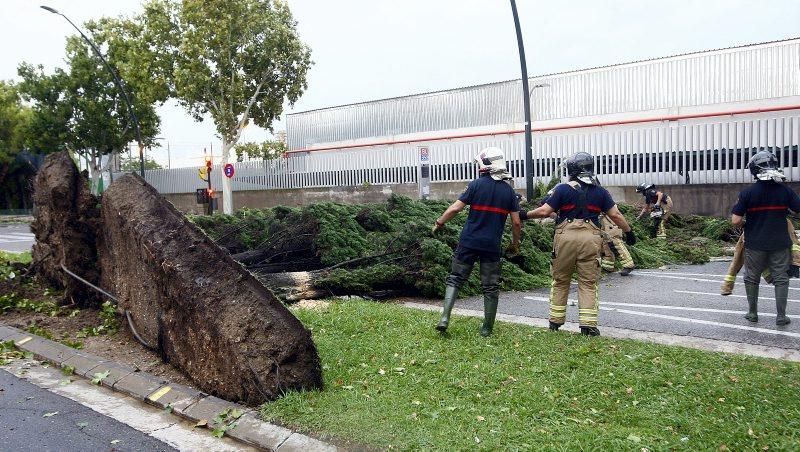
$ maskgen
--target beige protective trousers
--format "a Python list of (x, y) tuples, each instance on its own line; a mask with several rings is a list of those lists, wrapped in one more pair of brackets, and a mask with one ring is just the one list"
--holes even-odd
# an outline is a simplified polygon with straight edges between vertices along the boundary
[(671, 211), (673, 207), (673, 203), (671, 197), (667, 196), (666, 203), (662, 203), (663, 215), (656, 229), (656, 238), (662, 239), (666, 239), (666, 223), (669, 218)]
[[(721, 295), (730, 295), (733, 291), (737, 275), (743, 266), (744, 262), (744, 244), (745, 238), (743, 233), (736, 244), (733, 257), (720, 290)], [(792, 221), (787, 218), (787, 225), (789, 234), (792, 241), (792, 265), (800, 266), (800, 241), (798, 241)], [(771, 280), (768, 269), (761, 274), (769, 284)]]
[(601, 263), (602, 269), (611, 272), (615, 272), (615, 262), (618, 258), (622, 268), (634, 268), (634, 262), (630, 253), (623, 239), (623, 231), (604, 215), (601, 215), (601, 222), (602, 228), (605, 235), (603, 238), (602, 259)]
[(581, 326), (597, 326), (599, 301), (598, 296), (598, 282), (600, 275), (600, 255), (603, 242), (600, 229), (591, 221), (577, 220), (572, 221), (566, 220), (556, 227), (553, 245), (553, 257), (551, 267), (552, 282), (550, 300), (550, 321), (557, 324), (564, 324), (566, 316), (566, 310), (570, 285), (573, 273), (577, 273), (578, 286), (579, 322)]

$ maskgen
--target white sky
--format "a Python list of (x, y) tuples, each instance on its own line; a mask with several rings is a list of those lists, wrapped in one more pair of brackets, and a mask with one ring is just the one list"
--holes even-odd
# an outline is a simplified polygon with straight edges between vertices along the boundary
[[(289, 112), (510, 79), (520, 78), (516, 39), (508, 0), (288, 0), (297, 20), (301, 38), (311, 47), (314, 64), (309, 75), (309, 89)], [(518, 0), (530, 76), (669, 55), (800, 36), (800, 0)], [(103, 16), (130, 15), (140, 10), (142, 0), (0, 0), (0, 79), (17, 79), (16, 68), (22, 60), (50, 68), (63, 64), (64, 38), (74, 32), (66, 21), (39, 8), (40, 3), (52, 6), (71, 18), (76, 24)], [(170, 144), (171, 166), (200, 166), (203, 148), (213, 148), (216, 156), (221, 150), (211, 122), (196, 123), (177, 106), (170, 103), (158, 109), (162, 119), (162, 138)], [(245, 130), (243, 141), (259, 141), (269, 137), (268, 132), (252, 126)], [(167, 165), (166, 146), (151, 152), (155, 159)], [(282, 121), (274, 129), (283, 129)]]

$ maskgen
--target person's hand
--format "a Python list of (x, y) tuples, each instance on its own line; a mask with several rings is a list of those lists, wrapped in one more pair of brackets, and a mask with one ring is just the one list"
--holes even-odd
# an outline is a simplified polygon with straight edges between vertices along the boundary
[(506, 256), (512, 257), (518, 255), (520, 251), (520, 244), (518, 243), (511, 243), (507, 248), (505, 252)]
[(431, 232), (434, 236), (444, 225), (444, 223), (440, 223), (437, 219), (431, 231)]
[(625, 232), (625, 241), (627, 245), (634, 246), (637, 241), (636, 237), (633, 231), (629, 230), (630, 231)]

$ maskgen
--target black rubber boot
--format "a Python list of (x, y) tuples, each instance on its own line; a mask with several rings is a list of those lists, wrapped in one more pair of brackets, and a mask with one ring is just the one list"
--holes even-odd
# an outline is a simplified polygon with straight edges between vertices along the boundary
[(487, 337), (492, 334), (493, 328), (495, 321), (499, 299), (497, 295), (484, 295), (484, 319), (480, 331), (480, 336)]
[(558, 331), (562, 324), (555, 323), (551, 321), (549, 323), (549, 330), (552, 331)]
[(484, 294), (484, 320), (480, 329), (480, 336), (487, 337), (491, 335), (495, 321), (499, 299), (500, 285), (501, 261), (485, 263), (481, 261), (480, 268), (481, 283)]
[(776, 306), (777, 314), (776, 321), (776, 325), (781, 326), (787, 325), (792, 322), (786, 315), (786, 310), (788, 299), (788, 293), (789, 289), (788, 284), (785, 286), (775, 286)]
[(753, 284), (745, 283), (745, 288), (747, 296), (748, 306), (748, 313), (744, 316), (748, 321), (753, 322), (758, 322), (757, 308), (759, 291), (759, 287), (757, 284)]
[(452, 309), (454, 305), (457, 296), (458, 288), (451, 286), (446, 286), (446, 290), (444, 300), (444, 305), (442, 314), (439, 322), (436, 326), (436, 329), (442, 332), (446, 331), (449, 325), (449, 321)]
[(594, 326), (580, 326), (580, 330), (582, 335), (591, 336), (600, 336), (600, 332), (598, 328)]
[(626, 267), (628, 268), (624, 268), (620, 271), (620, 275), (623, 276), (628, 276), (634, 269), (634, 267)]
[(464, 283), (468, 279), (474, 265), (462, 262), (454, 258), (451, 265), (451, 271), (446, 280), (446, 289), (443, 310), (441, 318), (435, 329), (444, 332), (448, 328), (451, 311), (454, 305), (458, 290)]

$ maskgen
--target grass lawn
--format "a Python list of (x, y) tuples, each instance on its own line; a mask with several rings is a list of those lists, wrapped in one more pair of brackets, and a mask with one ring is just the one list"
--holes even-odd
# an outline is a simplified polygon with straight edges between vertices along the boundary
[(347, 300), (316, 309), (293, 308), (297, 316), (312, 330), (323, 364), (326, 389), (319, 392), (291, 393), (260, 408), (264, 417), (302, 430), (378, 448), (416, 449), (561, 450), (799, 450), (800, 442), (800, 364), (606, 338), (589, 338), (519, 325), (497, 323), (495, 335), (487, 339), (478, 336), (480, 319), (453, 317), (448, 337), (440, 336), (433, 328), (439, 314), (412, 310), (397, 305)]

